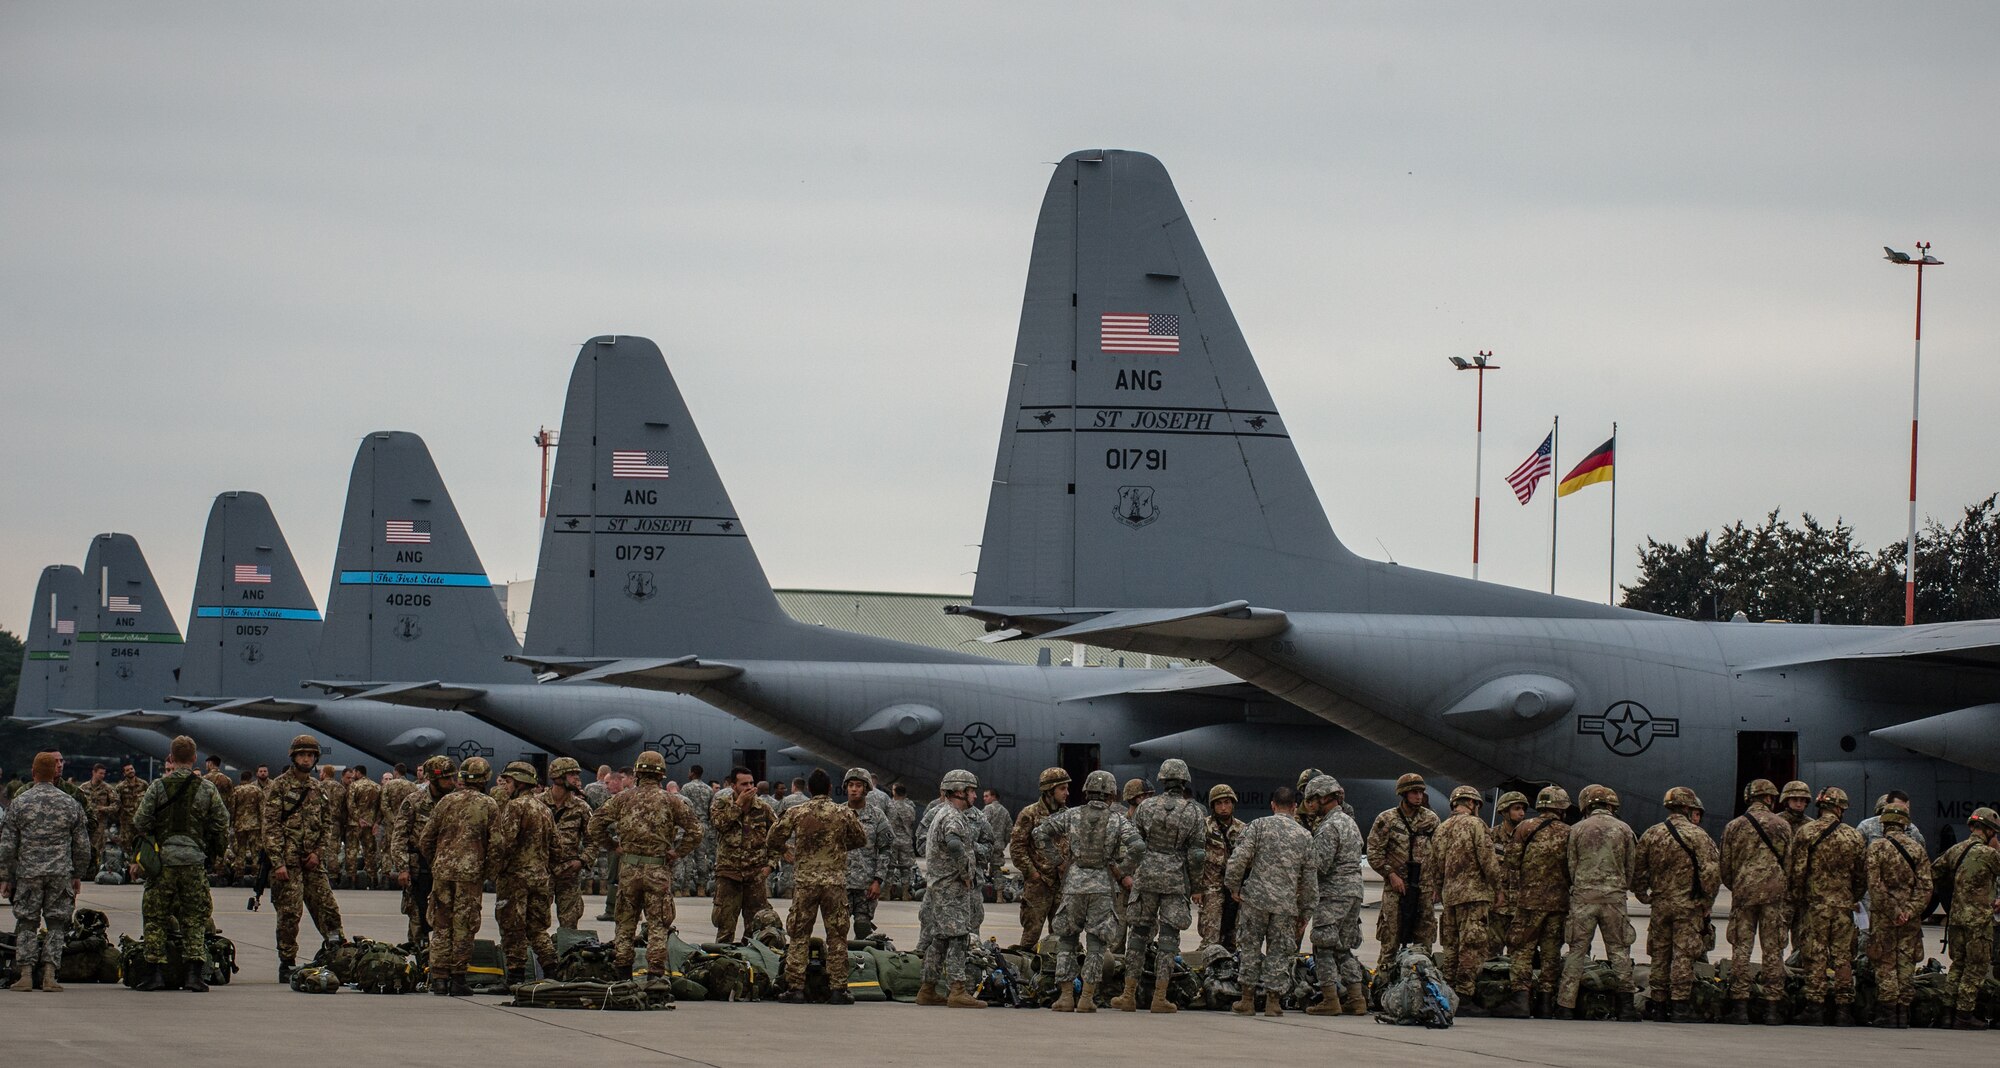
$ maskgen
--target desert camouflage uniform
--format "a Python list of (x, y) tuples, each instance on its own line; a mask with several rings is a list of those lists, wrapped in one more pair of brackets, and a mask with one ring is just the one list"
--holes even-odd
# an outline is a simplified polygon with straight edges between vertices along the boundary
[(785, 810), (768, 833), (766, 849), (773, 865), (789, 854), (793, 868), (793, 896), (786, 919), (787, 944), (783, 973), (788, 989), (803, 988), (811, 935), (816, 919), (823, 921), (826, 975), (831, 991), (845, 991), (848, 978), (847, 940), (849, 924), (849, 863), (852, 852), (870, 844), (870, 834), (862, 821), (873, 816), (863, 804), (863, 815), (822, 795)]
[(691, 854), (676, 866), (677, 884), (685, 896), (706, 896), (709, 892), (709, 883), (712, 879), (715, 851), (715, 838), (709, 815), (716, 791), (703, 780), (691, 779), (681, 783), (680, 794), (702, 829), (702, 838)]
[(1037, 801), (1025, 807), (1016, 817), (1009, 836), (1008, 853), (1013, 865), (1023, 878), (1019, 908), (1021, 932), (1020, 945), (1032, 948), (1040, 938), (1043, 927), (1048, 924), (1059, 901), (1067, 865), (1066, 846), (1060, 837), (1053, 839), (1052, 849), (1045, 851), (1036, 845), (1037, 828), (1057, 813), (1051, 794), (1045, 792)]
[(119, 796), (117, 784), (107, 781), (86, 781), (77, 788), (89, 817), (89, 832), (91, 836), (93, 864), (102, 856), (110, 829), (116, 823), (119, 807)]
[[(1787, 924), (1787, 881), (1785, 861), (1793, 840), (1792, 824), (1776, 814), (1760, 799), (1751, 802), (1743, 815), (1738, 816), (1724, 828), (1719, 878), (1731, 890), (1732, 900), (1727, 932), (1733, 952), (1729, 999), (1739, 1001), (1748, 999), (1753, 978), (1760, 980), (1766, 993), (1783, 990)], [(1761, 944), (1762, 970), (1754, 974), (1749, 964), (1754, 942)]]
[(1984, 981), (1992, 974), (1994, 917), (1991, 909), (1996, 893), (1996, 880), (2000, 880), (2000, 850), (1973, 836), (1953, 847), (1934, 864), (1933, 875), (1953, 878), (1953, 897), (1947, 921), (1947, 947), (1951, 960), (1949, 988), (1955, 992), (1955, 1007), (1959, 1013), (1974, 1013)]
[[(1871, 935), (1867, 946), (1877, 982), (1877, 1005), (1909, 1007), (1914, 1001), (1914, 971), (1925, 955), (1920, 917), (1929, 902), (1934, 882), (1926, 849), (1898, 823), (1884, 826), (1884, 834), (1867, 847), (1868, 895), (1871, 902)], [(1907, 916), (1907, 920), (1898, 924), (1897, 916)]]
[(1794, 897), (1808, 902), (1800, 927), (1801, 967), (1805, 974), (1804, 1003), (1815, 1010), (1826, 999), (1829, 967), (1834, 970), (1834, 1001), (1847, 1006), (1855, 999), (1853, 969), (1856, 935), (1854, 912), (1859, 895), (1865, 890), (1867, 873), (1861, 836), (1855, 828), (1844, 824), (1833, 810), (1800, 828), (1788, 857), (1789, 878)]
[[(0, 816), (0, 880), (13, 882), (11, 905), (15, 918), (15, 960), (26, 975), (39, 956), (53, 968), (58, 967), (74, 902), (71, 882), (83, 878), (91, 862), (91, 843), (88, 820), (83, 805), (53, 785), (40, 782), (19, 793)], [(39, 933), (46, 923), (47, 935)]]
[(892, 900), (906, 900), (909, 894), (914, 858), (914, 839), (916, 820), (915, 804), (906, 797), (899, 799), (892, 798), (885, 808), (892, 831), (892, 849), (887, 868), (884, 896)]
[(1126, 915), (1127, 939), (1124, 948), (1129, 977), (1143, 972), (1148, 942), (1154, 945), (1156, 974), (1170, 969), (1172, 959), (1178, 953), (1181, 933), (1193, 924), (1191, 899), (1206, 862), (1205, 806), (1182, 793), (1164, 792), (1140, 802), (1133, 823), (1144, 844)]
[(135, 769), (134, 774), (123, 778), (116, 786), (117, 803), (118, 843), (129, 859), (136, 845), (136, 834), (134, 823), (138, 807), (148, 785), (146, 781), (138, 776)]
[(635, 957), (635, 939), (642, 916), (650, 922), (646, 964), (650, 974), (664, 975), (667, 969), (669, 934), (674, 925), (673, 874), (675, 862), (698, 846), (702, 827), (682, 799), (665, 791), (657, 775), (641, 776), (590, 817), (589, 840), (600, 849), (616, 850), (619, 860), (619, 892), (617, 901), (614, 958), (620, 969), (629, 969)]
[(472, 785), (463, 784), (435, 802), (417, 838), (417, 847), (430, 862), (432, 886), (427, 906), (430, 929), (430, 974), (434, 984), (465, 973), (483, 917), (483, 881), (492, 872), (488, 860), (489, 836), (499, 804), (491, 796)]
[(1571, 828), (1567, 842), (1568, 867), (1570, 872), (1570, 906), (1564, 938), (1570, 948), (1564, 961), (1557, 1004), (1574, 1010), (1594, 937), (1602, 934), (1607, 957), (1615, 973), (1618, 994), (1629, 995), (1635, 992), (1630, 947), (1636, 936), (1627, 913), (1627, 896), (1632, 883), (1636, 858), (1636, 837), (1630, 827), (1608, 810), (1598, 808)]
[(1395, 807), (1380, 813), (1373, 823), (1367, 839), (1367, 855), (1371, 866), (1386, 880), (1376, 929), (1381, 951), (1378, 968), (1387, 966), (1401, 944), (1403, 897), (1386, 883), (1391, 873), (1408, 881), (1412, 861), (1417, 869), (1417, 879), (1404, 892), (1415, 897), (1418, 918), (1408, 941), (1427, 954), (1436, 936), (1436, 922), (1431, 906), (1437, 895), (1432, 884), (1438, 877), (1431, 855), (1432, 837), (1441, 825), (1438, 815), (1426, 805), (1413, 810), (1401, 802)]
[(1313, 857), (1319, 889), (1318, 901), (1312, 916), (1311, 937), (1317, 975), (1323, 985), (1337, 981), (1342, 988), (1364, 981), (1364, 972), (1355, 952), (1362, 942), (1360, 917), (1363, 895), (1362, 856), (1363, 840), (1355, 821), (1337, 808), (1321, 818), (1313, 834)]
[(552, 864), (552, 885), (557, 925), (562, 928), (574, 929), (579, 926), (585, 908), (581, 891), (582, 867), (570, 870), (572, 862), (588, 867), (588, 858), (596, 854), (587, 841), (592, 813), (587, 803), (575, 793), (570, 793), (559, 808), (552, 804), (548, 790), (539, 795), (550, 811), (554, 829)]
[(494, 874), (496, 894), (495, 918), (508, 973), (525, 974), (531, 948), (544, 974), (553, 973), (557, 963), (556, 950), (549, 932), (553, 891), (552, 863), (555, 851), (555, 822), (548, 806), (530, 788), (514, 780), (514, 794), (500, 806), (492, 818), (487, 845), (487, 865)]
[(919, 945), (924, 957), (923, 980), (927, 983), (972, 981), (968, 943), (978, 930), (978, 875), (983, 867), (980, 849), (982, 820), (942, 803), (926, 814), (924, 822), (924, 870), (927, 888), (919, 910), (920, 928)]
[(767, 884), (762, 872), (768, 862), (767, 842), (777, 817), (770, 804), (758, 797), (745, 809), (730, 791), (718, 791), (709, 810), (716, 837), (715, 884), (712, 917), (719, 941), (728, 942), (736, 938), (739, 918), (745, 921), (743, 933), (749, 935), (747, 919), (768, 905)]
[(871, 886), (884, 881), (888, 855), (893, 846), (893, 836), (885, 811), (865, 800), (858, 810), (851, 805), (844, 806), (854, 811), (864, 831), (865, 842), (847, 850), (845, 886), (849, 916), (855, 938), (866, 938), (874, 933), (876, 908), (880, 887), (875, 887), (878, 897), (870, 897)]
[(1241, 896), (1236, 933), (1240, 961), (1239, 978), (1245, 996), (1260, 987), (1268, 994), (1280, 994), (1289, 987), (1291, 966), (1297, 950), (1300, 920), (1314, 914), (1318, 901), (1317, 866), (1312, 862), (1313, 838), (1295, 817), (1273, 814), (1251, 822), (1230, 859), (1224, 877), (1226, 890)]
[(379, 804), (380, 817), (377, 826), (377, 848), (374, 874), (380, 879), (400, 870), (401, 860), (391, 852), (391, 843), (395, 834), (395, 825), (401, 817), (410, 798), (424, 788), (409, 778), (398, 777), (381, 784)]
[(259, 866), (259, 856), (262, 850), (262, 820), (265, 792), (252, 781), (238, 785), (228, 796), (226, 803), (230, 811), (232, 833), (232, 857), (234, 873), (239, 878), (254, 875)]
[(1487, 927), (1488, 916), (1500, 878), (1499, 860), (1484, 820), (1475, 814), (1460, 812), (1442, 821), (1432, 844), (1431, 859), (1440, 866), (1437, 877), (1443, 911), (1440, 963), (1445, 979), (1462, 998), (1472, 997), (1478, 972), (1490, 949)]
[(428, 930), (428, 895), (418, 896), (417, 879), (430, 870), (430, 862), (416, 846), (438, 798), (434, 786), (426, 784), (407, 794), (402, 805), (391, 822), (390, 835), (386, 851), (388, 866), (393, 873), (410, 875), (411, 883), (401, 890), (401, 910), (407, 918), (408, 940), (411, 945), (421, 941)]
[(1651, 967), (1647, 996), (1648, 1004), (1691, 1001), (1695, 962), (1705, 954), (1708, 916), (1720, 882), (1720, 852), (1708, 834), (1681, 814), (1674, 813), (1648, 829), (1638, 840), (1633, 885), (1636, 896), (1651, 906), (1647, 946)]
[(233, 791), (234, 785), (227, 774), (220, 770), (208, 773), (205, 777), (216, 789), (219, 797), (226, 803), (229, 796)]
[(1516, 867), (1515, 933), (1509, 938), (1515, 950), (1511, 962), (1511, 985), (1515, 991), (1538, 990), (1545, 994), (1556, 991), (1562, 967), (1562, 945), (1569, 909), (1568, 825), (1556, 814), (1539, 813), (1517, 826), (1512, 864)]
[[(276, 920), (276, 941), (281, 961), (295, 961), (298, 954), (298, 934), (302, 911), (309, 911), (315, 927), (323, 939), (344, 938), (340, 909), (329, 884), (326, 872), (334, 839), (325, 811), (325, 797), (308, 774), (291, 765), (285, 772), (272, 778), (265, 794), (262, 822), (263, 848), (273, 869), (284, 868), (288, 878), (272, 881), (271, 894)], [(316, 866), (308, 871), (306, 864), (307, 856), (316, 856)]]
[(346, 788), (346, 817), (343, 870), (349, 886), (355, 886), (358, 874), (372, 872), (379, 862), (376, 852), (375, 828), (382, 818), (382, 785), (362, 777)]
[[(1049, 927), (1060, 942), (1056, 961), (1058, 990), (1080, 975), (1086, 985), (1100, 982), (1105, 956), (1116, 928), (1113, 901), (1124, 894), (1118, 874), (1147, 866), (1141, 836), (1134, 826), (1101, 796), (1093, 796), (1084, 806), (1067, 808), (1038, 822), (1033, 831), (1036, 849), (1045, 854), (1065, 848), (1069, 858), (1062, 879), (1061, 900)], [(1144, 962), (1142, 947), (1137, 956), (1127, 955), (1128, 974), (1135, 975)], [(1087, 935), (1087, 952), (1079, 969), (1079, 935)]]
[(1234, 923), (1225, 923), (1225, 918), (1233, 919), (1236, 904), (1229, 898), (1224, 885), (1224, 876), (1230, 856), (1249, 826), (1232, 815), (1227, 821), (1219, 821), (1212, 813), (1205, 821), (1205, 861), (1200, 881), (1201, 904), (1199, 922), (1199, 933), (1202, 944), (1221, 944), (1234, 949)]

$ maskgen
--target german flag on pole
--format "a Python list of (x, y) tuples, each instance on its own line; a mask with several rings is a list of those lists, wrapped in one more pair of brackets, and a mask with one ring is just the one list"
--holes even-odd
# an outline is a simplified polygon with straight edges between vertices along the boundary
[(1614, 476), (1615, 435), (1589, 454), (1566, 475), (1558, 485), (1557, 497), (1566, 496), (1592, 484), (1612, 481)]

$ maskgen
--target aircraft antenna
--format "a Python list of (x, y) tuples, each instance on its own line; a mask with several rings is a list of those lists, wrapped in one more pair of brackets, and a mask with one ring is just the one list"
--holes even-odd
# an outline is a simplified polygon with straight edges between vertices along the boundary
[(559, 432), (542, 426), (533, 439), (541, 453), (541, 471), (538, 486), (540, 499), (538, 517), (545, 519), (547, 515), (550, 457), (551, 452), (558, 444)]

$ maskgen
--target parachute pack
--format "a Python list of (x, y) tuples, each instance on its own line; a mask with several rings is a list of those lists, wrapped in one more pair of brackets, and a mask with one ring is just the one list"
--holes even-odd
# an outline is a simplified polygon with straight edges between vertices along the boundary
[(607, 983), (587, 982), (566, 982), (545, 978), (518, 985), (514, 990), (514, 1000), (507, 1003), (508, 1007), (594, 1010), (601, 1011), (646, 1011), (669, 1010), (674, 1008), (675, 995), (672, 983), (659, 980), (627, 980)]
[(1389, 967), (1378, 972), (1374, 979), (1374, 999), (1379, 1008), (1376, 1018), (1379, 1022), (1401, 1025), (1418, 1025), (1435, 1030), (1452, 1026), (1457, 1008), (1457, 996), (1445, 982), (1440, 971), (1430, 957), (1413, 947), (1405, 947), (1396, 954)]

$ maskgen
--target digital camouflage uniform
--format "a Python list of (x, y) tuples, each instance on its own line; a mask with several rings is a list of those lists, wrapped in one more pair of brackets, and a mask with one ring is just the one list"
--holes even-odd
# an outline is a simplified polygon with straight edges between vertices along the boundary
[(349, 886), (356, 885), (357, 876), (364, 873), (372, 873), (377, 864), (375, 829), (382, 817), (382, 785), (365, 778), (358, 778), (346, 789), (346, 819), (343, 858), (343, 871)]
[(1152, 944), (1156, 976), (1171, 978), (1171, 962), (1179, 950), (1181, 933), (1193, 924), (1191, 900), (1206, 861), (1205, 807), (1183, 792), (1167, 789), (1170, 780), (1162, 776), (1163, 792), (1141, 802), (1133, 822), (1144, 845), (1126, 914), (1127, 940), (1124, 946), (1128, 990), (1138, 982), (1147, 958), (1147, 944)]
[[(92, 861), (89, 822), (82, 804), (50, 783), (37, 783), (18, 794), (0, 816), (0, 880), (13, 883), (11, 903), (15, 919), (15, 959), (27, 979), (38, 957), (46, 963), (51, 978), (59, 965), (74, 901), (72, 882), (83, 878)], [(45, 923), (47, 935), (40, 933)]]
[(1352, 1003), (1366, 977), (1355, 951), (1362, 943), (1360, 916), (1363, 898), (1362, 852), (1363, 840), (1357, 825), (1346, 813), (1336, 808), (1322, 815), (1313, 833), (1313, 858), (1318, 884), (1318, 901), (1312, 916), (1310, 933), (1316, 972), (1323, 987), (1338, 984)]
[(960, 812), (949, 805), (938, 805), (925, 820), (924, 859), (926, 890), (919, 912), (924, 982), (934, 985), (943, 978), (958, 984), (970, 981), (969, 940), (978, 930), (975, 907), (978, 892), (977, 879), (982, 867), (979, 850), (980, 835), (974, 824), (985, 825), (974, 816)]
[(1008, 840), (1008, 852), (1013, 865), (1023, 878), (1019, 909), (1021, 933), (1019, 944), (1030, 949), (1037, 943), (1044, 927), (1051, 919), (1063, 886), (1066, 863), (1066, 847), (1060, 838), (1053, 839), (1051, 848), (1045, 851), (1035, 845), (1037, 828), (1059, 810), (1051, 792), (1044, 791), (1037, 801), (1023, 808), (1015, 818)]
[(916, 820), (916, 808), (912, 801), (906, 798), (891, 798), (886, 810), (892, 833), (892, 848), (888, 863), (884, 893), (890, 900), (904, 900), (908, 897), (914, 860), (914, 839)]
[[(496, 895), (495, 917), (508, 975), (525, 978), (531, 948), (544, 974), (552, 974), (557, 964), (556, 948), (549, 932), (553, 894), (553, 863), (556, 831), (553, 815), (531, 786), (512, 779), (509, 767), (514, 792), (492, 817), (487, 846), (487, 863), (494, 876)], [(531, 766), (522, 765), (529, 776), (534, 774)]]
[(739, 919), (745, 920), (743, 934), (749, 934), (747, 920), (768, 905), (768, 891), (762, 870), (768, 863), (767, 841), (777, 818), (770, 805), (755, 796), (746, 809), (732, 791), (718, 791), (711, 805), (710, 822), (716, 835), (715, 884), (712, 916), (719, 941), (728, 942), (736, 939)]
[(252, 782), (244, 782), (233, 789), (225, 802), (229, 808), (232, 836), (231, 853), (235, 875), (239, 878), (251, 877), (257, 872), (262, 848), (262, 816), (266, 792)]
[(1800, 927), (1800, 957), (1805, 978), (1803, 994), (1808, 1011), (1816, 1011), (1827, 995), (1829, 966), (1834, 972), (1832, 996), (1838, 1005), (1851, 1005), (1855, 997), (1853, 970), (1856, 936), (1854, 913), (1860, 894), (1865, 891), (1867, 875), (1862, 838), (1856, 829), (1841, 822), (1839, 809), (1826, 809), (1820, 818), (1800, 828), (1788, 857), (1789, 877), (1794, 897), (1808, 902)]
[(823, 922), (826, 973), (830, 991), (844, 997), (848, 978), (847, 940), (849, 931), (848, 872), (851, 851), (870, 845), (869, 832), (854, 810), (825, 796), (817, 796), (784, 812), (773, 825), (767, 837), (768, 856), (773, 865), (788, 855), (793, 866), (793, 894), (786, 920), (787, 947), (784, 958), (784, 980), (790, 991), (803, 990), (810, 939), (816, 920)]
[(223, 855), (228, 845), (228, 820), (224, 803), (210, 782), (190, 769), (178, 769), (154, 781), (143, 795), (132, 824), (134, 835), (150, 838), (158, 844), (161, 872), (147, 878), (142, 900), (144, 960), (157, 965), (168, 960), (169, 941), (176, 942), (179, 954), (197, 977), (208, 958), (206, 940), (211, 924), (212, 901), (206, 876), (210, 857)]
[(1222, 944), (1234, 949), (1234, 923), (1224, 921), (1234, 919), (1235, 903), (1229, 898), (1224, 885), (1224, 876), (1229, 858), (1249, 825), (1231, 815), (1226, 821), (1211, 814), (1205, 821), (1205, 861), (1200, 883), (1202, 898), (1199, 922), (1199, 934), (1203, 944)]
[(1561, 819), (1561, 809), (1544, 810), (1517, 826), (1511, 862), (1515, 867), (1514, 933), (1509, 937), (1515, 951), (1511, 961), (1511, 986), (1517, 992), (1537, 991), (1544, 1000), (1556, 991), (1562, 968), (1562, 947), (1570, 905), (1570, 877), (1568, 865), (1569, 826)]
[[(1413, 809), (1401, 803), (1377, 816), (1367, 838), (1367, 854), (1370, 864), (1385, 880), (1376, 934), (1382, 948), (1378, 968), (1388, 966), (1400, 945), (1406, 942), (1428, 954), (1436, 935), (1436, 923), (1431, 906), (1437, 895), (1429, 882), (1438, 878), (1431, 857), (1432, 839), (1441, 824), (1438, 815), (1426, 805)], [(1405, 893), (1412, 897), (1416, 920), (1412, 930), (1405, 932), (1403, 914)], [(1409, 882), (1414, 865), (1416, 880), (1401, 894), (1388, 884), (1391, 873)]]
[[(315, 927), (323, 939), (344, 938), (341, 914), (325, 872), (335, 840), (325, 814), (325, 797), (308, 774), (293, 766), (271, 779), (265, 795), (262, 823), (263, 848), (273, 869), (271, 896), (276, 919), (276, 940), (281, 962), (294, 962), (298, 954), (298, 934), (302, 912), (309, 911)], [(278, 879), (275, 872), (282, 868), (287, 878)], [(314, 866), (308, 871), (307, 858), (314, 857)]]
[[(979, 810), (979, 816), (986, 823), (989, 840), (994, 841), (1009, 840), (1015, 816), (997, 800), (991, 804), (982, 806)], [(1003, 866), (1006, 859), (1003, 851), (993, 851), (988, 860), (987, 881), (992, 883)]]
[(1436, 879), (1443, 907), (1442, 942), (1439, 959), (1444, 978), (1463, 999), (1472, 998), (1478, 973), (1490, 949), (1487, 927), (1488, 915), (1500, 877), (1499, 860), (1484, 820), (1476, 814), (1477, 805), (1472, 812), (1457, 812), (1442, 822), (1432, 844), (1431, 859), (1440, 866)]
[[(864, 800), (858, 808), (851, 804), (845, 806), (855, 813), (864, 833), (865, 842), (847, 850), (845, 884), (849, 918), (855, 938), (867, 938), (875, 932), (874, 917), (881, 887), (885, 882), (888, 857), (893, 848), (893, 834), (885, 810)], [(871, 896), (870, 889), (875, 888), (876, 896)]]
[[(1066, 841), (1069, 860), (1061, 886), (1061, 899), (1050, 926), (1059, 943), (1056, 964), (1058, 989), (1071, 994), (1071, 981), (1080, 976), (1085, 986), (1084, 1011), (1094, 1011), (1094, 998), (1116, 923), (1112, 902), (1124, 892), (1120, 879), (1145, 863), (1140, 834), (1110, 803), (1106, 792), (1088, 794), (1085, 806), (1067, 808), (1039, 822), (1033, 831), (1038, 851), (1054, 852), (1058, 841)], [(1144, 951), (1125, 957), (1130, 985), (1136, 985)], [(1079, 966), (1079, 951), (1087, 948)]]
[[(584, 907), (581, 885), (583, 870), (596, 851), (588, 845), (589, 824), (592, 814), (588, 804), (576, 793), (569, 793), (560, 806), (554, 806), (549, 790), (539, 796), (549, 808), (554, 828), (552, 863), (552, 886), (557, 924), (560, 928), (575, 929), (580, 925)], [(571, 871), (572, 863), (579, 865)]]
[[(1951, 961), (1949, 984), (1954, 993), (1956, 1010), (1963, 1016), (1975, 1012), (1982, 984), (1992, 973), (1994, 915), (1991, 908), (1996, 896), (1996, 880), (2000, 880), (2000, 851), (1972, 836), (1939, 858), (1933, 873), (1940, 877), (1949, 872), (1953, 881), (1952, 903), (1947, 920), (1947, 946)], [(1945, 859), (1958, 852), (1948, 867)]]
[(133, 774), (124, 776), (116, 786), (117, 803), (118, 843), (129, 858), (134, 848), (136, 832), (134, 826), (137, 810), (147, 788), (147, 782), (138, 776), (135, 769)]
[(1704, 955), (1709, 911), (1720, 883), (1720, 852), (1708, 834), (1679, 812), (1672, 812), (1667, 819), (1647, 829), (1638, 841), (1633, 888), (1640, 901), (1651, 904), (1647, 946), (1651, 965), (1647, 1003), (1688, 1002), (1692, 998), (1695, 962)]
[(699, 845), (702, 828), (684, 801), (661, 787), (664, 759), (651, 751), (640, 755), (658, 760), (656, 773), (642, 775), (593, 814), (589, 824), (590, 843), (601, 849), (615, 850), (619, 859), (619, 890), (616, 906), (615, 960), (623, 975), (635, 958), (635, 937), (642, 917), (648, 920), (647, 971), (662, 976), (667, 970), (669, 936), (676, 918), (673, 896), (674, 863)]
[(1597, 807), (1570, 829), (1566, 848), (1570, 874), (1570, 906), (1564, 939), (1570, 948), (1564, 961), (1558, 995), (1558, 1006), (1574, 1010), (1594, 938), (1601, 934), (1622, 1002), (1635, 991), (1630, 947), (1636, 935), (1627, 914), (1627, 897), (1632, 884), (1636, 859), (1636, 837), (1630, 827), (1615, 815), (1613, 809)]
[[(1758, 979), (1767, 993), (1783, 990), (1787, 926), (1788, 889), (1785, 862), (1794, 837), (1790, 823), (1770, 810), (1763, 800), (1753, 800), (1745, 811), (1724, 828), (1720, 866), (1720, 882), (1730, 889), (1732, 901), (1727, 933), (1733, 951), (1729, 996), (1732, 1001), (1745, 1001), (1749, 996), (1753, 979)], [(1754, 973), (1750, 965), (1753, 942), (1761, 945), (1762, 968)]]
[(483, 917), (483, 881), (492, 872), (487, 859), (490, 834), (499, 803), (484, 791), (484, 772), (473, 773), (473, 766), (484, 763), (483, 757), (468, 758), (459, 787), (436, 801), (417, 837), (417, 849), (430, 861), (431, 891), (427, 905), (430, 934), (429, 966), (433, 985), (446, 980), (463, 980)]
[(1312, 861), (1312, 835), (1293, 816), (1275, 814), (1252, 821), (1226, 866), (1225, 888), (1240, 899), (1236, 936), (1240, 961), (1239, 976), (1245, 1004), (1260, 986), (1275, 1009), (1278, 995), (1288, 989), (1301, 919), (1313, 915), (1318, 902), (1317, 866)]
[(1900, 819), (1884, 821), (1884, 834), (1868, 846), (1866, 857), (1871, 930), (1867, 948), (1873, 967), (1877, 988), (1877, 1005), (1907, 1008), (1914, 1002), (1914, 972), (1925, 956), (1920, 917), (1930, 901), (1933, 885), (1931, 865), (1923, 845), (1907, 833), (1907, 815), (1899, 813)]
[(91, 780), (83, 782), (77, 789), (88, 813), (92, 848), (93, 863), (101, 857), (111, 828), (116, 823), (119, 809), (119, 793), (116, 783), (108, 780), (98, 781)]

